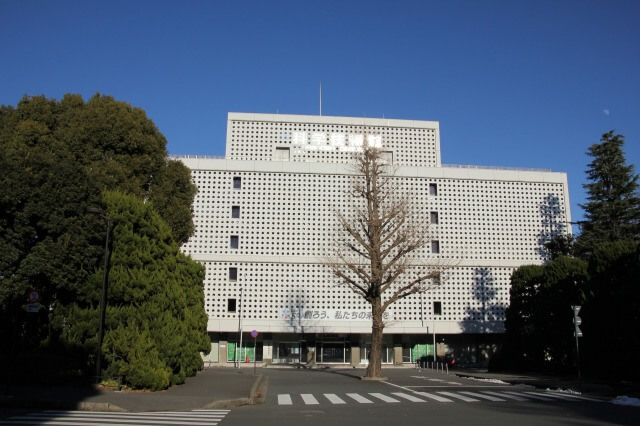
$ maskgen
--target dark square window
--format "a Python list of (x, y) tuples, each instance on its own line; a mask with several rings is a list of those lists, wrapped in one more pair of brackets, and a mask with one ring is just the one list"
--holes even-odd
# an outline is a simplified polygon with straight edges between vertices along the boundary
[(432, 212), (434, 211), (430, 212), (430, 223), (433, 224), (438, 224), (439, 222), (438, 212)]
[(435, 240), (431, 242), (431, 252), (435, 254), (440, 253), (440, 248), (439, 241)]
[(240, 189), (242, 186), (241, 177), (235, 176), (237, 177), (233, 177), (233, 188), (236, 189)]
[(433, 196), (437, 196), (437, 184), (435, 183), (430, 183), (429, 186), (429, 195)]
[(240, 218), (240, 206), (232, 206), (231, 215), (232, 213), (232, 218)]
[(231, 299), (227, 299), (227, 311), (230, 312), (236, 312), (236, 299), (234, 298), (229, 298)]
[(442, 305), (440, 301), (436, 301), (434, 302), (433, 303), (433, 309), (434, 315), (442, 315)]
[(239, 236), (235, 235), (231, 235), (233, 236), (230, 236), (230, 248), (233, 249), (238, 249), (239, 247)]
[(230, 267), (229, 270), (229, 280), (231, 281), (235, 281), (237, 280), (238, 272), (238, 268), (236, 267)]

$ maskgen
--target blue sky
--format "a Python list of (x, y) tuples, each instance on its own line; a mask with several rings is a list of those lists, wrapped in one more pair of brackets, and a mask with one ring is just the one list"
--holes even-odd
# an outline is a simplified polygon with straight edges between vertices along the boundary
[(588, 146), (599, 141), (601, 134), (613, 128), (626, 136), (626, 159), (638, 168), (640, 157), (640, 2), (632, 0), (572, 1), (331, 1), (55, 1), (0, 1), (0, 104), (15, 105), (26, 94), (60, 98), (71, 91), (88, 98), (99, 91), (144, 109), (167, 138), (171, 154), (224, 155), (227, 112), (318, 114), (318, 85), (323, 82), (323, 115), (381, 117), (440, 121), (443, 163), (542, 168), (568, 172), (573, 220), (581, 218)]

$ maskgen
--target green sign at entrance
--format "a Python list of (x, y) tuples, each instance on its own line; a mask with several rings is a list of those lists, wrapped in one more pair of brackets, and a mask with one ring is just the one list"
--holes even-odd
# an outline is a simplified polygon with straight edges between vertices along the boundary
[(429, 357), (433, 357), (434, 351), (434, 344), (415, 344), (411, 349), (411, 360), (412, 362), (417, 360), (424, 356)]
[[(254, 347), (248, 347), (243, 345), (241, 349), (238, 357), (241, 362), (253, 362), (255, 355)], [(231, 362), (235, 361), (237, 342), (228, 342), (227, 347), (227, 361)]]

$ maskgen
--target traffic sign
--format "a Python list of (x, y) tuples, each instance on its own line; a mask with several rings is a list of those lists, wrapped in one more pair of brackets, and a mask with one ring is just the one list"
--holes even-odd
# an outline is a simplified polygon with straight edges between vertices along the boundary
[(258, 332), (256, 330), (252, 330), (250, 334), (252, 336), (250, 337), (256, 338), (258, 336)]
[(26, 307), (26, 311), (29, 313), (38, 313), (41, 307), (39, 304), (27, 304)]
[(583, 334), (579, 327), (582, 323), (581, 319), (578, 315), (580, 311), (581, 307), (582, 306), (576, 305), (572, 305), (571, 307), (573, 311), (574, 314), (573, 323), (574, 321), (575, 333), (576, 338), (581, 337), (583, 337)]
[(31, 292), (30, 290), (28, 297), (28, 301), (32, 304), (39, 302), (40, 296), (38, 291), (34, 290), (32, 290)]

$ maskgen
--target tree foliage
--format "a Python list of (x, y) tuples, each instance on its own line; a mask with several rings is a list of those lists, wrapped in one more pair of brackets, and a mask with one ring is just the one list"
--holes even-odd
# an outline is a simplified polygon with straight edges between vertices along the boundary
[(580, 206), (585, 210), (585, 219), (581, 227), (581, 233), (578, 239), (578, 244), (581, 251), (585, 252), (603, 242), (629, 238), (638, 240), (640, 236), (640, 200), (638, 192), (638, 175), (634, 175), (634, 165), (627, 165), (623, 151), (624, 137), (611, 131), (602, 135), (601, 142), (590, 147), (587, 154), (593, 158), (586, 172), (589, 183), (583, 185), (587, 192), (588, 202)]
[[(584, 365), (588, 370), (602, 377), (612, 377), (636, 380), (640, 380), (640, 368), (636, 361), (636, 350), (640, 345), (640, 339), (637, 326), (640, 322), (640, 243), (627, 240), (620, 240), (597, 245), (589, 259), (589, 269), (590, 279), (588, 287), (588, 300), (581, 312), (583, 323), (581, 327), (584, 333), (582, 341), (584, 349)], [(603, 350), (615, 355), (615, 363), (601, 361)], [(626, 367), (623, 372), (619, 369), (622, 364)]]
[(66, 163), (77, 162), (76, 167), (83, 169), (85, 178), (100, 191), (116, 190), (133, 195), (141, 199), (156, 201), (156, 208), (163, 218), (171, 227), (174, 239), (182, 243), (192, 234), (193, 226), (190, 209), (196, 189), (191, 181), (189, 169), (181, 163), (167, 158), (166, 140), (142, 109), (133, 107), (129, 104), (115, 100), (111, 97), (97, 94), (85, 103), (81, 96), (68, 94), (58, 101), (39, 96), (23, 98), (16, 108), (3, 106), (0, 111), (0, 144), (15, 144), (27, 157), (24, 161), (30, 161), (30, 149), (38, 144), (46, 146), (48, 150), (67, 153)]
[(588, 274), (586, 261), (567, 256), (560, 256), (544, 265), (524, 265), (512, 273), (510, 294), (511, 302), (506, 313), (505, 332), (505, 345), (502, 362), (511, 368), (561, 371), (572, 368), (574, 359), (571, 305), (582, 305), (585, 300)]
[[(610, 378), (640, 379), (640, 369), (634, 359), (636, 347), (640, 344), (636, 327), (639, 320), (640, 303), (640, 265), (638, 175), (634, 175), (633, 166), (627, 166), (622, 149), (625, 138), (611, 131), (603, 135), (600, 143), (589, 147), (589, 154), (593, 159), (588, 167), (587, 176), (590, 182), (584, 185), (588, 194), (588, 203), (582, 206), (587, 214), (581, 225), (581, 233), (573, 245), (570, 237), (558, 237), (545, 245), (553, 260), (543, 266), (521, 266), (512, 275), (511, 304), (507, 311), (505, 344), (499, 356), (494, 359), (493, 367), (499, 367), (567, 370), (574, 367), (575, 338), (570, 305), (581, 305), (583, 336), (580, 340), (581, 366), (584, 374)], [(581, 258), (566, 257), (573, 253)]]
[(350, 192), (353, 203), (348, 210), (336, 212), (340, 227), (335, 247), (326, 264), (338, 279), (370, 304), (372, 309), (372, 339), (371, 352), (366, 377), (379, 378), (381, 370), (381, 355), (384, 324), (383, 315), (387, 308), (395, 302), (410, 295), (426, 291), (440, 276), (442, 265), (419, 260), (429, 239), (427, 222), (412, 210), (410, 194), (400, 188), (391, 167), (383, 158), (382, 151), (377, 148), (366, 146), (355, 157), (356, 174)]
[[(149, 203), (144, 203), (134, 197), (116, 192), (108, 192), (104, 195), (108, 215), (113, 219), (113, 246), (109, 279), (109, 293), (103, 349), (107, 363), (106, 374), (110, 376), (122, 376), (124, 382), (135, 388), (161, 389), (170, 385), (183, 383), (186, 378), (195, 374), (202, 366), (201, 352), (209, 352), (209, 342), (206, 330), (207, 318), (205, 314), (202, 287), (204, 267), (180, 254), (178, 245), (173, 239), (169, 228)], [(77, 303), (70, 311), (61, 313), (65, 317), (60, 321), (69, 324), (61, 331), (62, 339), (72, 342), (91, 345), (96, 343), (94, 327), (87, 329), (84, 319), (91, 316), (97, 321), (97, 302), (84, 304)], [(99, 287), (103, 270), (97, 269), (90, 279), (94, 287)]]
[[(16, 107), (0, 106), (0, 338), (12, 349), (1, 353), (2, 361), (28, 358), (25, 354), (51, 354), (35, 364), (50, 366), (49, 361), (57, 363), (48, 373), (63, 376), (88, 374), (95, 354), (105, 223), (100, 217), (86, 214), (87, 206), (121, 205), (101, 196), (114, 190), (146, 203), (140, 211), (130, 209), (129, 217), (123, 211), (121, 223), (134, 223), (131, 234), (117, 243), (124, 245), (114, 251), (112, 314), (143, 333), (180, 333), (183, 338), (168, 339), (167, 347), (157, 347), (171, 383), (179, 383), (200, 365), (197, 348), (203, 348), (202, 318), (205, 315), (201, 301), (191, 288), (197, 286), (201, 295), (201, 270), (189, 261), (174, 268), (158, 267), (157, 256), (160, 251), (175, 263), (177, 246), (191, 235), (193, 225), (190, 211), (196, 187), (190, 182), (190, 171), (179, 162), (167, 158), (166, 141), (143, 110), (98, 94), (86, 102), (78, 95), (67, 95), (60, 102), (42, 96), (24, 97)], [(167, 320), (170, 331), (152, 323), (145, 327), (141, 313), (129, 308), (133, 316), (119, 315), (117, 306), (140, 306), (144, 297), (150, 310), (155, 302), (156, 318), (173, 317)], [(23, 309), (30, 289), (40, 292), (40, 310), (37, 314), (26, 314)], [(130, 251), (126, 260), (116, 257), (125, 247)], [(134, 220), (131, 212), (144, 213), (146, 220)], [(197, 333), (184, 325), (198, 323)], [(155, 235), (162, 240), (156, 245), (150, 238)], [(165, 298), (176, 297), (170, 304)]]

